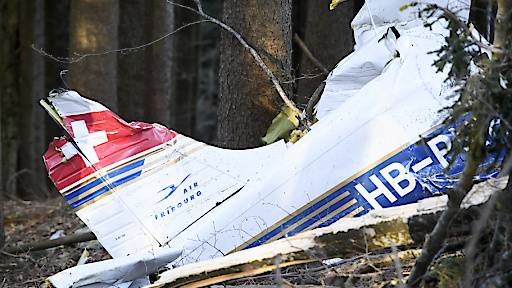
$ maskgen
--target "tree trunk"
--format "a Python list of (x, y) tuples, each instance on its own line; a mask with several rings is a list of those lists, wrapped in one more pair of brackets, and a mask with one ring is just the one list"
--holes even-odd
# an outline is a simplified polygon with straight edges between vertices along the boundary
[(16, 27), (18, 23), (18, 4), (12, 1), (0, 1), (0, 39), (3, 39), (3, 43), (0, 46), (0, 76), (2, 80), (0, 82), (0, 248), (3, 247), (5, 240), (4, 233), (3, 210), (3, 201), (6, 195), (6, 187), (5, 182), (9, 172), (7, 160), (11, 159), (6, 157), (11, 147), (6, 146), (9, 138), (6, 130), (3, 125), (9, 118), (7, 114), (9, 105), (8, 100), (17, 95), (16, 69), (15, 56), (16, 46)]
[(2, 249), (5, 243), (4, 223), (4, 219), (3, 212), (4, 208), (3, 205), (3, 201), (0, 201), (0, 249)]
[[(175, 54), (173, 58), (175, 63), (173, 76), (175, 77), (174, 100), (171, 108), (173, 119), (173, 128), (179, 132), (191, 136), (195, 136), (196, 107), (196, 103), (198, 87), (198, 78), (199, 40), (200, 25), (193, 25), (179, 32), (175, 35), (174, 50)], [(199, 16), (195, 13), (184, 9), (179, 8), (175, 10), (175, 28), (179, 28), (188, 23), (194, 22), (199, 20)], [(183, 0), (177, 0), (176, 2), (187, 6), (191, 1)]]
[[(124, 54), (118, 54), (118, 108), (120, 114), (125, 120), (132, 121), (136, 120), (141, 122), (144, 118), (144, 98), (145, 88), (144, 84), (145, 66), (144, 52), (143, 49)], [(135, 47), (150, 41), (149, 36), (146, 36), (144, 27), (145, 23), (145, 18), (140, 16), (145, 14), (146, 3), (140, 1), (120, 1), (119, 48)]]
[(37, 101), (45, 95), (44, 58), (31, 48), (32, 44), (38, 47), (44, 47), (44, 29), (44, 1), (38, 0), (36, 1), (20, 1), (20, 16), (20, 76), (20, 110), (17, 127), (20, 137), (19, 148), (18, 192), (19, 196), (24, 199), (42, 199), (46, 193), (46, 174), (41, 157), (46, 148), (45, 125), (46, 116)]
[(0, 126), (2, 127), (1, 132), (0, 143), (2, 155), (0, 165), (3, 196), (13, 196), (16, 191), (16, 181), (18, 142), (17, 115), (19, 115), (18, 105), (19, 87), (19, 65), (18, 61), (19, 57), (18, 46), (19, 40), (18, 36), (19, 14), (19, 1), (0, 1), (0, 38), (2, 42), (0, 46), (0, 76), (2, 80), (0, 82), (0, 94), (1, 108), (0, 115), (1, 121)]
[[(71, 0), (70, 25), (70, 57), (76, 57), (76, 53), (80, 55), (114, 50), (118, 48), (118, 36), (119, 4), (118, 0), (99, 0), (93, 1)], [(97, 100), (111, 109), (117, 111), (117, 53), (111, 53), (106, 55), (86, 57), (77, 62), (70, 65), (70, 74), (69, 83), (72, 89), (77, 90), (85, 96)]]
[(470, 17), (470, 22), (473, 23), (482, 36), (484, 36), (488, 41), (492, 41), (494, 32), (494, 22), (496, 11), (496, 2), (488, 0), (474, 0), (471, 2)]
[[(156, 122), (171, 128), (171, 117), (172, 77), (172, 55), (173, 41), (172, 37), (168, 37), (152, 45), (145, 50), (145, 77), (146, 93), (144, 99), (145, 115), (144, 120), (150, 122)], [(172, 31), (174, 22), (173, 15), (173, 6), (163, 1), (147, 1), (145, 14), (146, 28), (146, 35), (149, 35), (150, 39), (155, 39)]]
[[(45, 26), (45, 51), (47, 51), (53, 55), (62, 56), (67, 56), (69, 45), (69, 22), (70, 0), (45, 0), (45, 13), (46, 15), (44, 24)], [(46, 88), (45, 92), (41, 97), (46, 96), (50, 90), (62, 87), (64, 86), (59, 77), (59, 73), (64, 70), (68, 69), (68, 65), (65, 63), (60, 63), (55, 61), (47, 60), (45, 63), (45, 82)], [(46, 135), (45, 147), (56, 136), (62, 134), (57, 124), (49, 117), (45, 115)], [(49, 181), (47, 177), (46, 177), (47, 184)], [(49, 187), (53, 187), (52, 183)]]
[[(198, 85), (195, 136), (197, 139), (207, 143), (214, 143), (217, 132), (217, 107), (219, 88), (219, 74), (220, 31), (219, 27), (210, 23), (201, 23), (199, 28), (200, 32), (199, 62), (198, 81)], [(204, 8), (209, 14), (218, 19), (222, 17), (223, 0), (211, 0), (209, 1), (202, 1)]]
[[(218, 144), (224, 147), (235, 148), (255, 147), (262, 144), (261, 138), (283, 104), (271, 82), (252, 57), (238, 42), (231, 34), (223, 31), (221, 39), (220, 80), (220, 93), (218, 117)], [(225, 0), (224, 5), (224, 21), (236, 30), (258, 51), (266, 63), (282, 82), (290, 80), (292, 52), (291, 18), (292, 0), (249, 0), (241, 2), (234, 0)]]
[[(496, 47), (506, 49), (507, 39), (511, 36), (507, 34), (509, 29), (506, 27), (511, 24), (507, 22), (511, 20), (510, 14), (512, 7), (512, 0), (498, 0), (497, 2), (498, 4), (495, 25), (494, 42), (493, 42)], [(501, 56), (496, 54), (492, 56), (495, 61)]]
[[(354, 16), (353, 9), (353, 1), (347, 1), (341, 4), (336, 9), (329, 11), (329, 1), (299, 1), (299, 9), (298, 22), (301, 23), (298, 33), (301, 38), (314, 56), (320, 61), (327, 70), (331, 71), (337, 63), (352, 51), (354, 43), (350, 24)], [(319, 85), (327, 76), (305, 55), (302, 50), (295, 48), (294, 51), (297, 51), (298, 65), (295, 70), (298, 71), (297, 102), (305, 104)]]

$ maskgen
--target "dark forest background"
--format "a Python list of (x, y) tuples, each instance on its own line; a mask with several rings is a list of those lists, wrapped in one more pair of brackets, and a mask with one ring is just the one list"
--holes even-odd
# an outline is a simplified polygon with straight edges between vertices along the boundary
[[(250, 55), (233, 36), (180, 5), (195, 7), (193, 0), (0, 0), (0, 199), (13, 198), (36, 200), (58, 195), (49, 181), (41, 158), (52, 138), (62, 134), (37, 102), (53, 89), (65, 87), (79, 91), (83, 96), (98, 100), (128, 121), (158, 122), (183, 134), (217, 146), (239, 149), (264, 145), (261, 140), (274, 117), (279, 113), (282, 103), (270, 81)], [(327, 74), (339, 61), (353, 50), (354, 43), (350, 23), (363, 4), (364, 0), (347, 0), (331, 12), (327, 0), (201, 0), (206, 12), (232, 26), (254, 47), (277, 76), (298, 108), (304, 108), (308, 100)], [(492, 7), (486, 0), (479, 0), (472, 3), (471, 20), (487, 39), (492, 38)], [(307, 55), (304, 45), (320, 63), (316, 63)]]
[[(282, 105), (270, 81), (234, 37), (192, 12), (171, 3), (195, 7), (192, 0), (18, 0), (0, 0), (0, 91), (1, 133), (0, 150), (0, 198), (42, 199), (57, 195), (48, 180), (41, 158), (52, 138), (62, 134), (38, 104), (39, 99), (47, 96), (50, 90), (66, 86), (101, 102), (128, 121), (158, 122), (178, 132), (218, 146), (233, 148), (244, 148), (262, 145), (261, 138)], [(206, 12), (234, 27), (261, 55), (283, 84), (298, 106), (303, 107), (314, 90), (326, 78), (326, 73), (308, 58), (294, 39), (295, 33), (303, 41), (315, 57), (329, 70), (354, 48), (350, 22), (364, 1), (347, 1), (333, 11), (329, 11), (329, 1), (325, 0), (202, 0)]]

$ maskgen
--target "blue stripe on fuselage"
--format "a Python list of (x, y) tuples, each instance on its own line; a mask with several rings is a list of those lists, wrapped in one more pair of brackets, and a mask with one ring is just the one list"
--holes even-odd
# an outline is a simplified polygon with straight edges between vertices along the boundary
[[(326, 209), (320, 212), (309, 219), (294, 229), (287, 233), (287, 235), (283, 235), (283, 237), (288, 236), (294, 235), (308, 228), (329, 214), (355, 198), (352, 197), (347, 197), (335, 203)], [(360, 207), (357, 202), (348, 207), (341, 211), (338, 215), (342, 215), (339, 217), (342, 217), (349, 213), (358, 207)], [(343, 192), (344, 190), (339, 189)]]
[(294, 224), (298, 221), (317, 210), (321, 207), (340, 195), (343, 191), (339, 189), (328, 195), (310, 207), (306, 209), (289, 220), (271, 231), (245, 248), (253, 247), (265, 242), (273, 237), (283, 230), (290, 226)]
[[(346, 198), (356, 199), (358, 203), (351, 206), (319, 224), (315, 228), (328, 226), (343, 217), (358, 207), (363, 207), (362, 211), (353, 216), (359, 217), (376, 208), (384, 208), (414, 203), (421, 199), (434, 196), (443, 193), (452, 188), (454, 184), (453, 179), (457, 179), (464, 168), (464, 155), (458, 155), (452, 160), (450, 155), (444, 153), (443, 149), (447, 148), (450, 144), (445, 142), (447, 138), (452, 139), (453, 135), (449, 130), (455, 126), (451, 125), (437, 129), (428, 137), (408, 146), (386, 159), (377, 164), (361, 175), (335, 191), (329, 194), (307, 209), (288, 220), (283, 219), (284, 223), (255, 240), (243, 249), (254, 247), (263, 244), (288, 227), (304, 218), (310, 218), (306, 221), (285, 235), (291, 236), (311, 227), (324, 216), (335, 210), (329, 208), (317, 213), (320, 208), (342, 193), (348, 192), (352, 195)], [(497, 169), (481, 169), (479, 175), (479, 182), (497, 176)], [(499, 163), (503, 157), (503, 153), (496, 152), (483, 162), (485, 167), (492, 165), (494, 160)], [(410, 182), (406, 180), (397, 181), (406, 173)], [(390, 169), (390, 167), (404, 168), (402, 172)], [(451, 163), (449, 170), (445, 171), (446, 163)], [(366, 198), (359, 192), (363, 190), (367, 192)], [(368, 200), (374, 200), (375, 208)], [(420, 165), (423, 160), (428, 164)], [(395, 189), (400, 189), (401, 195)], [(415, 166), (418, 170), (413, 172)], [(381, 191), (387, 191), (387, 195)], [(386, 180), (391, 180), (393, 184)]]
[(132, 163), (124, 166), (118, 169), (108, 173), (108, 174), (99, 178), (95, 180), (64, 196), (64, 200), (68, 201), (82, 194), (103, 183), (107, 183), (109, 179), (124, 173), (142, 166), (144, 163), (144, 159)]
[(121, 185), (141, 175), (142, 171), (139, 171), (124, 177), (109, 184), (88, 195), (83, 198), (76, 201), (70, 204), (71, 208), (77, 208), (80, 206), (109, 191), (116, 187)]

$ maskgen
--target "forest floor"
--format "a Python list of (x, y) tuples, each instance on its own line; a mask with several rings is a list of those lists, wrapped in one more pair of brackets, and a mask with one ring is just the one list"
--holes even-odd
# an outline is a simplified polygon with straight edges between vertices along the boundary
[[(361, 287), (400, 287), (400, 278), (407, 277), (419, 250), (408, 248), (411, 250), (399, 251), (384, 251), (374, 254), (363, 255), (349, 259), (324, 262), (319, 262), (291, 267), (278, 271), (274, 271), (261, 275), (228, 281), (215, 286), (222, 287), (238, 287), (242, 286), (263, 287)], [(61, 198), (57, 197), (43, 202), (13, 201), (4, 202), (6, 242), (6, 248), (19, 245), (48, 239), (56, 233), (70, 235), (78, 232), (83, 233), (86, 228), (85, 224), (81, 221)], [(90, 254), (88, 263), (111, 258), (101, 246), (97, 240), (68, 246), (63, 246), (40, 251), (35, 251), (14, 255), (0, 250), (0, 288), (13, 287), (47, 287), (44, 279), (65, 269), (76, 265), (85, 248)], [(459, 267), (460, 254), (456, 252), (444, 256), (437, 260), (433, 270), (429, 274), (432, 281), (424, 287), (452, 287), (449, 280), (461, 272), (449, 267)], [(445, 266), (451, 269), (441, 268)]]
[[(35, 242), (48, 239), (55, 234), (71, 235), (77, 232), (83, 232), (86, 227), (60, 196), (43, 202), (27, 201), (4, 201), (6, 247)], [(45, 279), (49, 276), (76, 265), (83, 251), (87, 248), (91, 262), (111, 258), (96, 240), (69, 246), (63, 246), (40, 251), (36, 251), (15, 255), (0, 251), (0, 288), (13, 287), (45, 287)]]
[[(395, 278), (394, 267), (386, 263), (388, 267), (371, 267), (366, 263), (359, 262), (361, 257), (333, 265), (328, 265), (324, 263), (310, 264), (297, 267), (284, 269), (278, 273), (274, 271), (263, 275), (223, 283), (223, 286), (282, 286), (290, 282), (298, 286), (332, 286), (359, 287), (383, 287), (379, 285), (374, 285), (384, 280), (388, 283)], [(8, 201), (4, 203), (6, 242), (5, 248), (48, 239), (56, 233), (63, 233), (67, 236), (77, 232), (83, 232), (86, 226), (74, 213), (61, 198), (57, 197), (43, 202), (21, 201)], [(47, 287), (45, 283), (46, 278), (68, 268), (75, 266), (86, 247), (90, 255), (90, 262), (111, 258), (96, 240), (69, 246), (63, 246), (40, 251), (34, 251), (15, 255), (0, 251), (0, 288), (13, 287)], [(403, 268), (407, 271), (411, 263), (402, 262)]]

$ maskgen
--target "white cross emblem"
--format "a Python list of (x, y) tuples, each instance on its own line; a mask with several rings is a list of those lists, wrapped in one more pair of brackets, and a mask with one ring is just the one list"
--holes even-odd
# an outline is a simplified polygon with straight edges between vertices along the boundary
[[(71, 127), (74, 135), (74, 139), (77, 145), (83, 153), (87, 159), (85, 159), (80, 153), (80, 155), (88, 167), (92, 165), (99, 162), (99, 159), (94, 147), (103, 143), (108, 142), (106, 131), (101, 131), (90, 133), (87, 128), (85, 121), (81, 120), (77, 121), (71, 122)], [(79, 153), (71, 143), (67, 143), (61, 147), (61, 149), (66, 159), (69, 159), (75, 155)]]

